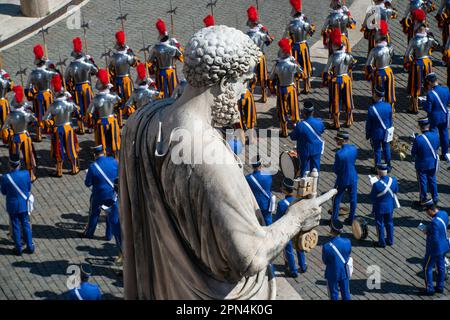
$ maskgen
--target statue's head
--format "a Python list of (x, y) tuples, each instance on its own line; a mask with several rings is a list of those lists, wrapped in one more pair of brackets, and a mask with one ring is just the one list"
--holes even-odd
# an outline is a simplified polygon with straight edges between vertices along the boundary
[(237, 104), (240, 97), (247, 90), (247, 82), (253, 77), (255, 67), (258, 63), (261, 51), (247, 35), (236, 29), (221, 25), (204, 28), (196, 33), (189, 42), (185, 50), (185, 61), (183, 71), (190, 86), (197, 88), (209, 88), (218, 89), (212, 108), (212, 113), (213, 125), (219, 127), (231, 125), (238, 122), (240, 117)]

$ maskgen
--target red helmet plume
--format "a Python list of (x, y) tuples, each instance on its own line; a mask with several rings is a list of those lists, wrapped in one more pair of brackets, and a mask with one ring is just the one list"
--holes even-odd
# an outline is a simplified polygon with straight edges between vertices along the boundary
[(381, 20), (380, 23), (379, 34), (382, 36), (386, 36), (388, 33), (388, 24), (385, 20)]
[(211, 15), (209, 15), (205, 17), (203, 21), (206, 28), (207, 27), (213, 26), (215, 25), (215, 21), (213, 16)]
[(158, 19), (156, 23), (156, 27), (160, 35), (165, 35), (167, 33), (167, 29), (165, 24), (163, 20), (159, 19)]
[(16, 102), (21, 103), (23, 102), (24, 94), (24, 92), (22, 86), (15, 86), (13, 89), (15, 96)]
[(420, 22), (421, 22), (425, 21), (426, 17), (426, 14), (424, 10), (420, 9), (414, 9), (411, 13), (414, 20)]
[(330, 40), (333, 46), (340, 47), (342, 44), (342, 36), (341, 32), (339, 28), (335, 28), (331, 31), (330, 36)]
[(104, 69), (100, 69), (98, 72), (97, 76), (100, 82), (104, 85), (105, 85), (109, 84), (109, 77), (108, 72)]
[(36, 59), (39, 60), (43, 58), (44, 56), (44, 51), (43, 47), (39, 44), (37, 45), (33, 48), (33, 51)]
[(60, 92), (62, 88), (62, 80), (60, 75), (58, 74), (52, 77), (51, 84), (54, 90), (54, 92)]
[(250, 6), (247, 11), (248, 20), (255, 23), (256, 22), (259, 20), (258, 16), (258, 12), (256, 8), (254, 6)]
[(138, 78), (142, 80), (146, 79), (147, 76), (146, 71), (146, 65), (143, 63), (139, 63), (136, 69), (137, 70)]
[(126, 39), (124, 31), (118, 31), (115, 36), (116, 37), (116, 41), (119, 46), (124, 46), (125, 44)]
[(300, 0), (290, 0), (290, 3), (293, 8), (296, 12), (301, 12), (302, 10), (302, 1)]
[(83, 49), (82, 46), (82, 42), (81, 38), (77, 37), (73, 39), (73, 51), (77, 53), (81, 53)]
[(290, 40), (286, 38), (282, 38), (278, 43), (279, 46), (283, 52), (289, 54), (291, 53), (291, 49)]

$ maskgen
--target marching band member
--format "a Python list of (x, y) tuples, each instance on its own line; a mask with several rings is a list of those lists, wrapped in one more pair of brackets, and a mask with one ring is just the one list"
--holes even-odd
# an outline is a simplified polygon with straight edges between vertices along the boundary
[(106, 70), (100, 69), (98, 73), (98, 79), (96, 84), (96, 88), (99, 92), (93, 98), (87, 112), (88, 119), (84, 121), (89, 121), (93, 120), (95, 124), (95, 140), (97, 145), (102, 145), (108, 156), (113, 156), (118, 159), (120, 147), (120, 129), (116, 115), (114, 113), (115, 107), (120, 103), (121, 99), (117, 94), (109, 92), (113, 85), (110, 84), (108, 74)]
[[(372, 212), (375, 216), (378, 239), (377, 243), (374, 240), (374, 246), (377, 247), (383, 248), (387, 245), (392, 246), (394, 242), (394, 228), (393, 215), (394, 209), (399, 207), (398, 199), (396, 195), (399, 190), (397, 181), (395, 177), (389, 177), (388, 175), (389, 165), (384, 163), (377, 164), (378, 181), (373, 184), (370, 195), (372, 206)], [(385, 228), (387, 237), (385, 240)]]
[(28, 128), (28, 124), (37, 122), (37, 118), (32, 114), (31, 107), (27, 102), (23, 102), (24, 96), (23, 88), (20, 86), (15, 86), (13, 90), (15, 94), (11, 104), (11, 112), (7, 117), (4, 125), (2, 129), (4, 142), (9, 144), (9, 152), (10, 158), (19, 157), (22, 150), (22, 153), (26, 169), (29, 171), (31, 180), (33, 183), (36, 179), (34, 172), (36, 165), (36, 159), (35, 152), (31, 138), (27, 128)]
[(400, 22), (401, 26), (402, 24), (403, 32), (407, 35), (408, 43), (413, 37), (417, 27), (417, 23), (426, 23), (426, 12), (430, 13), (435, 10), (435, 3), (431, 0), (410, 0), (406, 10), (403, 18)]
[(109, 72), (114, 88), (121, 100), (116, 110), (118, 124), (121, 129), (123, 126), (123, 113), (130, 114), (129, 110), (124, 110), (125, 104), (130, 97), (133, 91), (133, 82), (131, 79), (130, 69), (137, 66), (138, 60), (133, 51), (133, 50), (126, 45), (126, 37), (124, 31), (118, 31), (115, 36), (116, 38), (116, 45), (115, 47), (116, 51), (112, 56), (109, 63)]
[(76, 288), (71, 289), (69, 292), (69, 300), (101, 300), (101, 292), (99, 287), (97, 284), (89, 283), (89, 279), (92, 274), (92, 270), (89, 264), (83, 263), (85, 264), (80, 265), (80, 285)]
[(329, 54), (333, 54), (333, 49), (332, 42), (330, 36), (331, 32), (335, 29), (339, 29), (341, 33), (344, 46), (345, 52), (350, 53), (351, 51), (351, 47), (348, 36), (348, 29), (354, 29), (356, 26), (356, 21), (352, 17), (350, 12), (344, 4), (342, 0), (332, 0), (330, 6), (333, 9), (326, 19), (321, 31), (324, 41), (324, 45), (327, 45), (329, 50)]
[[(9, 101), (7, 97), (7, 94), (12, 91), (13, 91), (14, 86), (14, 82), (10, 79), (9, 73), (8, 73), (2, 69), (0, 69), (0, 125), (2, 128), (6, 120), (7, 116), (10, 112), (10, 106)], [(0, 137), (3, 138), (2, 133), (0, 133)]]
[[(18, 155), (12, 155), (9, 161), (10, 172), (2, 176), (1, 181), (1, 193), (6, 196), (6, 210), (9, 215), (12, 228), (12, 236), (15, 246), (15, 253), (20, 256), (24, 252), (31, 254), (35, 252), (35, 247), (33, 243), (31, 226), (29, 219), (29, 202), (32, 186), (29, 172), (26, 170), (20, 170), (20, 159)], [(23, 234), (26, 245), (26, 249), (22, 251), (22, 243), (21, 234)]]
[(290, 0), (291, 4), (293, 8), (291, 14), (293, 17), (286, 29), (284, 36), (290, 38), (292, 42), (292, 54), (302, 68), (303, 69), (302, 78), (304, 82), (304, 88), (303, 93), (309, 93), (311, 88), (310, 78), (312, 77), (313, 68), (311, 62), (309, 46), (307, 40), (315, 33), (315, 25), (308, 22), (307, 17), (302, 12), (302, 4), (301, 0)]
[(146, 70), (146, 65), (143, 63), (139, 63), (136, 69), (137, 69), (136, 87), (131, 96), (126, 103), (125, 107), (132, 111), (130, 112), (132, 113), (160, 97), (160, 92), (155, 89), (155, 83), (151, 79), (147, 77)]
[(214, 16), (210, 15), (207, 15), (204, 19), (203, 21), (206, 28), (207, 27), (213, 26), (215, 25), (215, 21)]
[[(432, 199), (425, 203), (425, 210), (428, 216), (431, 217), (431, 221), (428, 226), (425, 227), (424, 232), (426, 235), (426, 250), (423, 264), (423, 268), (425, 279), (425, 284), (426, 288), (424, 292), (427, 295), (431, 296), (435, 294), (435, 292), (443, 294), (445, 290), (445, 274), (446, 270), (445, 265), (445, 256), (449, 249), (449, 240), (447, 237), (447, 229), (449, 220), (448, 213), (440, 209), (439, 211)], [(433, 286), (433, 270), (435, 266), (437, 272), (436, 287)]]
[(75, 175), (79, 172), (78, 157), (79, 148), (77, 136), (72, 126), (71, 121), (73, 113), (78, 114), (79, 108), (68, 96), (62, 85), (62, 78), (57, 74), (52, 80), (52, 86), (55, 94), (54, 101), (50, 106), (43, 118), (43, 120), (47, 128), (49, 128), (52, 133), (51, 155), (56, 161), (56, 177), (62, 177), (63, 163), (66, 156), (71, 164), (71, 174)]
[(439, 159), (437, 153), (439, 146), (439, 137), (437, 133), (433, 131), (430, 131), (430, 122), (428, 118), (423, 118), (418, 121), (420, 127), (421, 133), (420, 135), (416, 135), (411, 152), (412, 157), (415, 159), (415, 165), (419, 186), (419, 196), (420, 194), (419, 202), (415, 202), (416, 205), (421, 205), (427, 201), (428, 187), (432, 196), (432, 200), (436, 205), (438, 202), (438, 192), (436, 176), (438, 169)]
[(89, 123), (84, 123), (83, 119), (84, 119), (88, 108), (93, 97), (93, 94), (91, 82), (91, 76), (96, 75), (98, 71), (98, 69), (92, 57), (84, 54), (82, 46), (82, 40), (78, 37), (73, 39), (73, 50), (71, 55), (74, 59), (67, 68), (65, 74), (65, 79), (67, 88), (74, 98), (75, 103), (80, 108), (77, 133), (80, 134), (85, 134), (85, 126), (89, 127), (93, 125)]
[(436, 18), (438, 22), (438, 26), (442, 31), (442, 43), (446, 44), (450, 34), (450, 25), (449, 21), (450, 15), (450, 1), (446, 0), (441, 0), (441, 4), (437, 13)]
[(300, 114), (298, 102), (298, 93), (295, 82), (295, 77), (302, 74), (303, 70), (291, 54), (291, 48), (289, 39), (283, 37), (279, 42), (280, 49), (278, 53), (278, 58), (270, 77), (271, 84), (270, 86), (272, 91), (275, 91), (273, 87), (276, 87), (277, 101), (277, 108), (281, 131), (281, 137), (288, 137), (288, 131), (287, 124), (290, 118), (294, 125), (300, 121)]
[[(118, 176), (118, 164), (117, 160), (111, 157), (105, 156), (104, 147), (101, 144), (93, 149), (95, 160), (89, 167), (85, 180), (85, 184), (88, 188), (92, 187), (92, 192), (90, 202), (90, 210), (88, 223), (82, 236), (88, 238), (93, 238), (102, 206), (109, 208), (115, 204), (116, 199), (114, 183)], [(113, 237), (113, 229), (111, 224), (111, 219), (107, 219), (106, 235), (105, 236), (108, 241)]]
[(259, 155), (252, 160), (253, 173), (246, 176), (246, 179), (254, 195), (260, 209), (266, 225), (267, 226), (272, 224), (272, 205), (273, 207), (271, 190), (272, 182), (272, 175), (262, 170), (262, 163)]
[(376, 45), (369, 53), (366, 64), (366, 78), (372, 82), (372, 94), (374, 93), (374, 89), (377, 85), (383, 87), (385, 93), (384, 100), (391, 104), (393, 111), (395, 112), (396, 93), (395, 90), (395, 77), (390, 65), (395, 51), (388, 41), (388, 25), (383, 19), (380, 23), (380, 29), (375, 33), (374, 37)]
[(355, 216), (357, 205), (357, 191), (358, 177), (355, 165), (358, 151), (356, 147), (349, 143), (349, 133), (343, 131), (339, 131), (335, 139), (339, 148), (335, 155), (335, 161), (333, 166), (333, 170), (337, 177), (336, 180), (335, 187), (338, 191), (334, 199), (333, 204), (331, 223), (334, 224), (338, 221), (339, 215), (340, 205), (345, 192), (348, 192), (350, 199), (350, 213), (349, 217), (345, 219), (345, 222), (350, 225), (352, 224)]
[(37, 119), (36, 132), (36, 141), (38, 142), (42, 141), (42, 129), (44, 125), (42, 118), (50, 105), (53, 101), (53, 94), (50, 88), (50, 84), (53, 76), (57, 74), (54, 64), (48, 60), (44, 55), (44, 48), (40, 45), (36, 45), (33, 50), (34, 51), (36, 68), (30, 73), (25, 90), (25, 93), (29, 101), (33, 101), (33, 109)]
[(262, 53), (259, 62), (256, 67), (255, 71), (256, 75), (255, 81), (252, 82), (252, 95), (254, 92), (254, 88), (258, 83), (261, 88), (262, 96), (260, 101), (264, 103), (267, 102), (267, 94), (266, 90), (268, 79), (268, 71), (267, 66), (266, 57), (264, 53), (265, 47), (270, 45), (273, 41), (273, 39), (269, 33), (268, 29), (260, 23), (257, 10), (254, 6), (250, 6), (247, 11), (248, 18), (247, 25), (250, 29), (247, 31), (247, 34), (252, 40), (260, 49)]
[(330, 42), (332, 43), (333, 51), (329, 58), (323, 74), (323, 79), (324, 85), (328, 85), (330, 93), (329, 94), (329, 109), (334, 121), (333, 129), (340, 129), (340, 115), (341, 111), (345, 110), (347, 115), (346, 120), (346, 126), (349, 127), (353, 124), (353, 107), (352, 79), (349, 73), (351, 68), (356, 61), (353, 56), (345, 52), (345, 46), (340, 33), (339, 29), (334, 29), (330, 35)]
[(349, 287), (350, 274), (348, 274), (347, 265), (349, 261), (351, 253), (351, 242), (349, 239), (340, 237), (343, 227), (342, 223), (339, 221), (335, 221), (331, 226), (330, 234), (332, 238), (329, 242), (325, 243), (322, 248), (322, 261), (325, 265), (325, 277), (327, 281), (328, 295), (329, 293), (330, 300), (338, 300), (340, 291), (342, 300), (349, 300), (351, 299)]
[[(275, 222), (282, 217), (283, 217), (286, 212), (288, 208), (291, 204), (296, 198), (294, 194), (294, 180), (287, 178), (283, 178), (282, 191), (286, 197), (284, 199), (278, 202), (277, 210), (275, 218)], [(298, 270), (297, 265), (295, 261), (295, 254), (291, 239), (286, 246), (284, 252), (288, 267), (289, 272), (288, 273), (290, 277), (297, 278), (298, 276)], [(305, 253), (302, 249), (302, 251), (297, 251), (297, 256), (300, 273), (305, 273), (307, 270), (306, 258)]]
[(313, 117), (314, 107), (311, 101), (305, 101), (303, 109), (303, 122), (298, 122), (295, 128), (290, 134), (290, 138), (295, 141), (297, 141), (297, 150), (299, 155), (300, 173), (300, 177), (304, 177), (315, 168), (320, 173), (320, 167), (321, 155), (323, 154), (325, 142), (321, 137), (325, 130), (325, 128), (322, 119)]
[(391, 156), (390, 143), (393, 139), (388, 139), (388, 130), (392, 130), (393, 124), (393, 114), (391, 105), (384, 101), (383, 100), (385, 93), (383, 88), (377, 86), (374, 90), (373, 101), (374, 101), (373, 105), (369, 108), (366, 123), (366, 139), (370, 141), (373, 149), (374, 157), (374, 168), (381, 162), (381, 155), (383, 149), (383, 157), (388, 166), (388, 171), (391, 171)]
[(435, 73), (429, 73), (425, 79), (425, 91), (427, 91), (426, 99), (422, 105), (427, 114), (430, 124), (430, 129), (438, 132), (440, 138), (441, 156), (441, 160), (450, 161), (447, 157), (449, 146), (449, 137), (448, 133), (449, 121), (449, 111), (448, 106), (450, 103), (450, 92), (448, 87), (439, 85), (437, 77)]
[(439, 46), (439, 44), (431, 35), (427, 33), (425, 24), (421, 23), (417, 28), (417, 32), (410, 42), (405, 54), (404, 68), (409, 73), (408, 82), (408, 86), (407, 90), (410, 96), (410, 113), (417, 114), (418, 112), (418, 98), (421, 94), (425, 77), (432, 72), (432, 62), (430, 56), (429, 57), (431, 50)]
[(151, 64), (155, 71), (156, 75), (156, 79), (157, 89), (163, 94), (163, 98), (170, 98), (178, 84), (178, 80), (176, 72), (176, 60), (183, 62), (184, 58), (181, 45), (175, 38), (170, 38), (164, 22), (159, 18), (156, 23), (156, 27), (159, 33), (159, 42), (152, 48), (148, 62)]

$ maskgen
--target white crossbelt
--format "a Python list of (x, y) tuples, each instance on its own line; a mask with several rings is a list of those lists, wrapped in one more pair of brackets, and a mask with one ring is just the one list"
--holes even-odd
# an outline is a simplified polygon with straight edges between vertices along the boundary
[(346, 264), (346, 262), (344, 258), (340, 252), (334, 244), (330, 242), (331, 243), (329, 243), (332, 248), (336, 253), (344, 265)]
[(447, 124), (450, 125), (450, 112), (449, 114), (448, 108), (445, 107), (441, 99), (437, 93), (433, 90), (432, 91), (432, 92), (438, 101), (442, 110), (443, 110), (444, 114), (448, 115), (447, 116)]
[(23, 199), (27, 202), (27, 205), (28, 215), (29, 213), (30, 215), (34, 208), (34, 197), (30, 192), (30, 196), (28, 198), (25, 194), (19, 187), (12, 178), (10, 174), (7, 174), (6, 176), (12, 185)]
[[(394, 132), (393, 131), (394, 128), (393, 127), (387, 128), (380, 115), (377, 110), (375, 106), (372, 106), (374, 112), (383, 128), (385, 132), (385, 139), (384, 137), (385, 142), (390, 142), (392, 141), (391, 137), (392, 137)], [(389, 136), (389, 140), (388, 138)]]
[(250, 175), (250, 176), (252, 180), (264, 195), (266, 197), (270, 199), (271, 197), (269, 195), (263, 188), (256, 179), (253, 175)]
[(114, 190), (114, 184), (112, 182), (101, 168), (95, 161), (94, 164), (94, 165), (96, 168), (107, 182)]
[(400, 204), (398, 200), (397, 195), (392, 191), (391, 187), (393, 180), (389, 176), (388, 180), (389, 179), (387, 184), (383, 181), (380, 178), (379, 182), (386, 188), (383, 191), (378, 194), (377, 193), (377, 198), (384, 196), (388, 191), (393, 198), (395, 202), (396, 206), (396, 208), (400, 208)]
[(79, 300), (84, 300), (79, 292), (77, 288), (74, 289), (75, 294)]
[(439, 160), (435, 151), (431, 144), (431, 143), (425, 134), (422, 134), (422, 136), (425, 140), (428, 146), (432, 153), (433, 157), (436, 161), (436, 168), (435, 172), (439, 171), (438, 170), (439, 164)]
[(285, 199), (282, 201), (289, 207), (290, 206), (290, 202)]
[(439, 217), (436, 217), (436, 218), (440, 223), (441, 221), (441, 223), (444, 227), (445, 235), (447, 232), (447, 226), (443, 220)]
[(303, 122), (306, 126), (315, 136), (322, 144), (322, 147), (321, 154), (324, 154), (325, 146), (325, 141), (321, 139), (321, 138), (308, 122), (304, 121)]

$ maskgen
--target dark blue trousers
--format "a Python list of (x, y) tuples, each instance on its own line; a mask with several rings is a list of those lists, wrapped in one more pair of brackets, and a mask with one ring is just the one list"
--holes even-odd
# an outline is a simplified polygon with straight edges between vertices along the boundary
[(339, 300), (339, 291), (341, 294), (342, 300), (351, 300), (349, 288), (349, 279), (344, 279), (346, 280), (337, 281), (333, 281), (327, 280), (327, 283), (330, 300)]
[(32, 234), (31, 227), (29, 221), (29, 216), (28, 212), (23, 212), (21, 213), (9, 214), (11, 222), (12, 228), (12, 238), (14, 242), (17, 251), (22, 252), (22, 246), (21, 231), (23, 231), (23, 235), (28, 249), (32, 252), (34, 252), (34, 246), (32, 238)]
[[(109, 207), (114, 204), (114, 199), (105, 199), (101, 200), (91, 196), (90, 212), (86, 234), (87, 237), (93, 237), (98, 223), (98, 219), (101, 212), (101, 208), (103, 205)], [(106, 218), (106, 231), (105, 236), (108, 241), (112, 239), (113, 235), (110, 219)]]
[(303, 251), (297, 251), (293, 248), (292, 241), (289, 241), (284, 250), (286, 259), (287, 261), (290, 272), (294, 275), (298, 275), (298, 270), (297, 265), (295, 259), (295, 250), (297, 253), (298, 264), (300, 269), (303, 273), (306, 269), (306, 259), (305, 252)]
[[(393, 245), (394, 239), (394, 229), (393, 216), (393, 212), (389, 213), (375, 213), (376, 226), (377, 228), (379, 241), (377, 242), (383, 247), (387, 245)], [(385, 237), (385, 229), (386, 231), (386, 240)]]
[(389, 166), (391, 163), (391, 154), (390, 143), (389, 143), (384, 142), (384, 140), (378, 140), (372, 139), (372, 145), (374, 153), (374, 157), (375, 165), (381, 163), (382, 153), (383, 153), (384, 160)]
[(357, 203), (357, 183), (355, 183), (350, 185), (342, 187), (343, 186), (337, 186), (337, 190), (338, 192), (334, 198), (333, 202), (332, 221), (335, 222), (339, 219), (339, 211), (341, 202), (345, 192), (347, 191), (349, 195), (350, 199), (350, 210), (349, 219), (353, 222), (356, 211)]
[(434, 255), (426, 254), (424, 261), (423, 268), (425, 279), (426, 288), (427, 292), (435, 292), (433, 280), (433, 270), (435, 266), (437, 270), (436, 289), (440, 290), (444, 289), (445, 275), (445, 254), (438, 255)]
[(432, 198), (435, 203), (439, 200), (438, 193), (436, 174), (436, 170), (434, 169), (430, 169), (432, 170), (417, 170), (417, 175), (419, 183), (419, 187), (420, 199), (421, 202), (425, 202), (427, 199), (428, 190), (431, 194)]
[(313, 156), (305, 157), (300, 154), (299, 156), (300, 168), (300, 177), (304, 177), (304, 176), (307, 171), (311, 172), (315, 168), (319, 173), (320, 171), (320, 167), (321, 155), (320, 153), (318, 154)]

